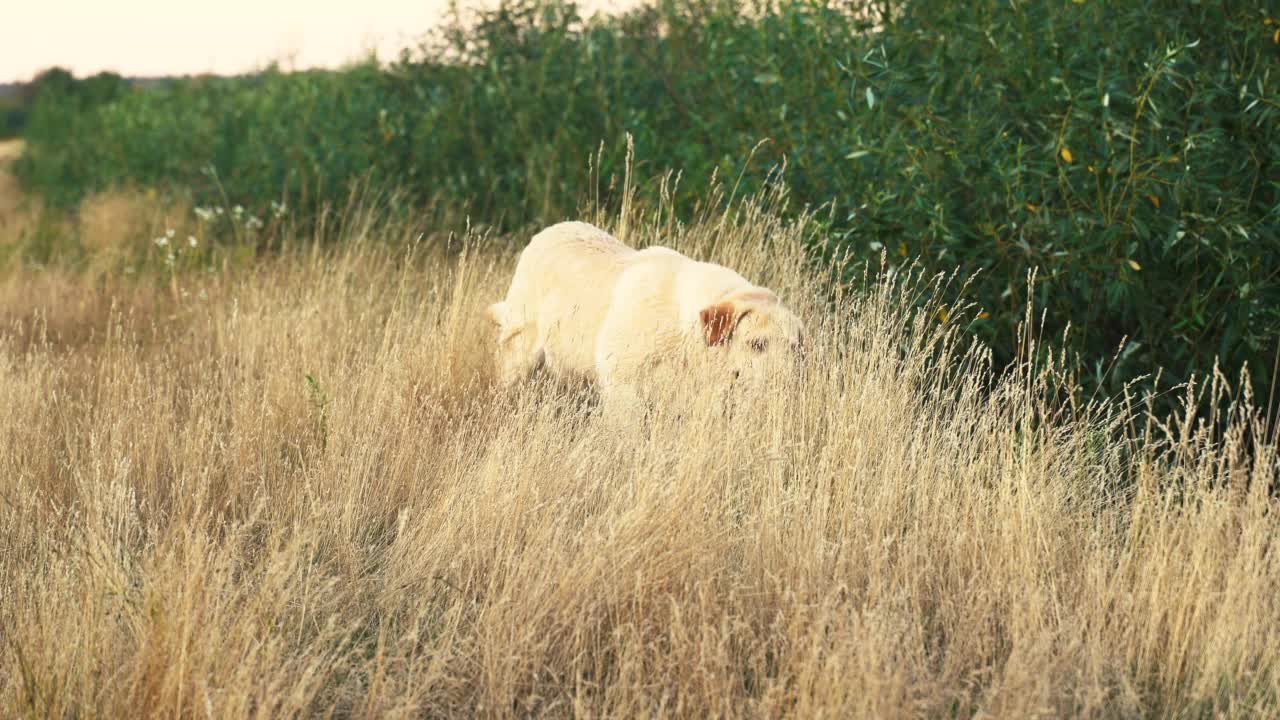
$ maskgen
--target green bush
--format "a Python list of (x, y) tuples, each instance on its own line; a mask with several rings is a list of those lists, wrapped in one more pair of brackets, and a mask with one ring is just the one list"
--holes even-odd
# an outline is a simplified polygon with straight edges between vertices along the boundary
[(0, 97), (0, 139), (12, 138), (20, 135), (26, 123), (27, 111), (15, 101)]
[(9, 98), (8, 105), (12, 122), (20, 123), (10, 126), (16, 131), (21, 130), (35, 107), (41, 107), (36, 128), (48, 142), (65, 141), (69, 117), (87, 114), (100, 106), (118, 99), (127, 92), (130, 86), (129, 81), (116, 73), (102, 72), (79, 81), (68, 70), (55, 67), (43, 71), (29, 82), (19, 86), (16, 96)]
[[(353, 181), (399, 186), (418, 199), (464, 204), (475, 218), (510, 228), (571, 217), (584, 197), (609, 194), (605, 179), (618, 172), (627, 133), (634, 136), (640, 177), (682, 171), (676, 210), (687, 213), (713, 176), (741, 180), (741, 192), (760, 188), (783, 161), (795, 208), (823, 206), (842, 247), (873, 262), (883, 252), (896, 264), (917, 258), (930, 269), (981, 273), (968, 292), (985, 310), (974, 326), (1005, 362), (1015, 356), (1031, 269), (1039, 269), (1033, 292), (1050, 338), (1072, 325), (1068, 345), (1089, 360), (1094, 383), (1107, 389), (1161, 365), (1172, 382), (1211, 368), (1217, 355), (1228, 369), (1249, 362), (1257, 390), (1269, 384), (1280, 331), (1280, 212), (1274, 22), (1252, 5), (1154, 0), (1133, 3), (918, 0), (894, 4), (882, 28), (865, 19), (884, 8), (787, 0), (743, 10), (732, 3), (661, 2), (615, 18), (582, 19), (573, 5), (519, 0), (438, 33), (418, 52), (384, 69), (365, 63), (345, 70), (175, 82), (70, 113), (53, 94), (32, 114), (22, 178), (57, 202), (72, 205), (87, 192), (123, 183), (167, 187), (203, 203), (265, 205), (282, 198), (305, 216), (345, 199)], [(1106, 373), (1124, 337), (1130, 343)]]

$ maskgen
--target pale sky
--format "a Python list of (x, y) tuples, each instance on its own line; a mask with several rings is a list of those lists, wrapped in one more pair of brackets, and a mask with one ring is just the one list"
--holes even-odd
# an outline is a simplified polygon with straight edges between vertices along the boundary
[[(448, 0), (179, 0), (13, 0), (0, 14), (0, 82), (29, 79), (38, 71), (57, 64), (81, 77), (105, 70), (133, 76), (175, 75), (204, 73), (231, 74), (253, 70), (277, 59), (285, 68), (332, 67), (361, 57), (374, 48), (382, 60), (393, 59), (403, 47), (414, 46), (427, 30), (447, 15)], [(595, 0), (579, 3), (584, 8), (608, 10), (631, 4), (636, 0)], [(473, 8), (477, 0), (464, 0), (458, 4)]]

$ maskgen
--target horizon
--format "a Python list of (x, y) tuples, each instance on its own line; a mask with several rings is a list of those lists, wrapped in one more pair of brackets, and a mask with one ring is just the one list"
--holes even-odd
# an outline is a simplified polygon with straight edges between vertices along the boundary
[[(450, 16), (449, 0), (371, 0), (355, 5), (318, 5), (299, 0), (275, 0), (265, 3), (242, 0), (228, 0), (216, 6), (190, 5), (185, 7), (156, 0), (126, 0), (103, 7), (73, 0), (53, 0), (39, 4), (26, 4), (5, 12), (6, 21), (0, 30), (0, 83), (24, 83), (46, 68), (63, 67), (79, 78), (110, 71), (127, 77), (157, 77), (210, 74), (235, 75), (258, 71), (274, 63), (286, 70), (335, 68), (374, 56), (383, 61), (399, 56), (400, 51), (417, 47), (427, 34)], [(636, 4), (635, 0), (589, 0), (579, 3), (584, 15), (620, 10)], [(463, 10), (497, 5), (495, 0), (457, 2)]]

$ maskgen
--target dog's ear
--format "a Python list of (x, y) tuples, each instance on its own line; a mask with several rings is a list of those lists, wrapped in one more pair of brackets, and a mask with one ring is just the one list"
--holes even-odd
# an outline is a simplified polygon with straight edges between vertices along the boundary
[(488, 306), (485, 311), (485, 315), (491, 323), (499, 327), (503, 326), (506, 318), (506, 302), (497, 302)]
[(524, 326), (512, 324), (508, 305), (504, 302), (499, 302), (486, 307), (485, 316), (496, 328), (498, 332), (497, 342), (501, 345), (506, 343), (516, 336), (522, 334)]
[(730, 302), (722, 302), (706, 307), (700, 311), (700, 321), (702, 331), (708, 345), (713, 346), (726, 342), (731, 336), (734, 329), (746, 312), (739, 313), (734, 304)]

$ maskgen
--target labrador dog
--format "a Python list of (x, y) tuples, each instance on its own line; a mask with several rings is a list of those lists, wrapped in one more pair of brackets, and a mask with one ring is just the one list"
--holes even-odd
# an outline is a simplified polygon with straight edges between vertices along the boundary
[(644, 405), (650, 389), (662, 385), (664, 373), (732, 387), (758, 386), (770, 377), (789, 370), (801, 353), (802, 322), (770, 290), (753, 284), (734, 271), (720, 265), (696, 261), (668, 248), (657, 247), (635, 250), (599, 228), (582, 222), (563, 222), (537, 233), (521, 254), (506, 298), (488, 307), (487, 315), (497, 328), (496, 366), (500, 384), (507, 386), (521, 382), (540, 369), (562, 380), (585, 380), (598, 386), (606, 414)]

